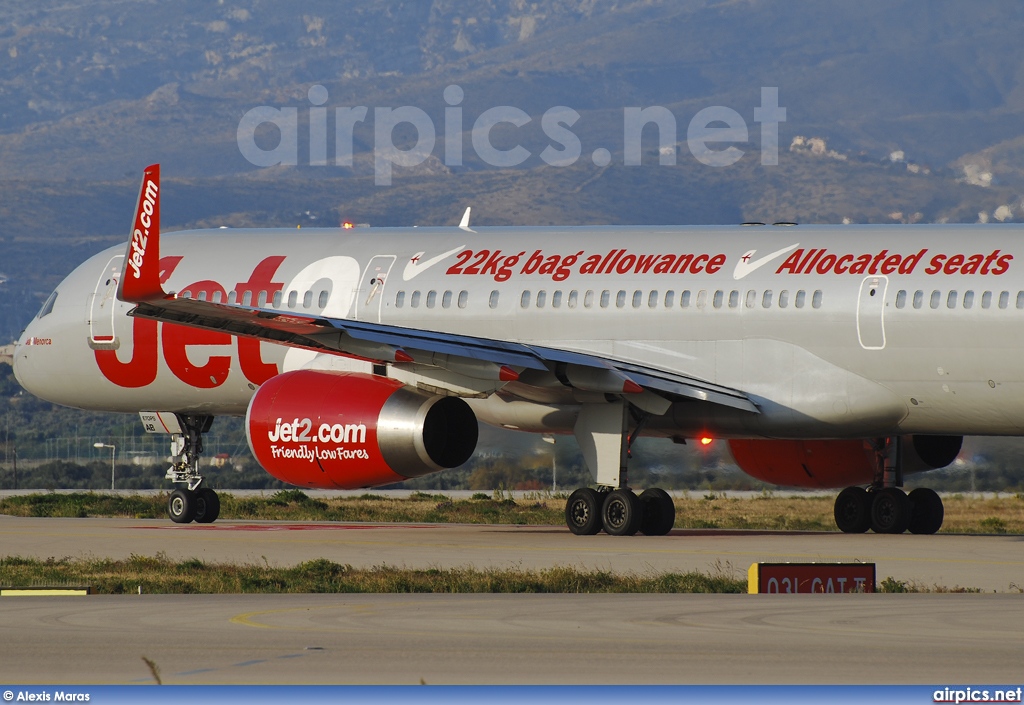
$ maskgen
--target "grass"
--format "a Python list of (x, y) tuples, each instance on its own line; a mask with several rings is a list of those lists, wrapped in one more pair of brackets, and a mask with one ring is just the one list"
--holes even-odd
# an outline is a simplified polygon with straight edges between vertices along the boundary
[(177, 562), (159, 554), (155, 557), (133, 556), (125, 560), (99, 559), (31, 559), (16, 557), (0, 558), (0, 586), (50, 586), (91, 585), (95, 594), (155, 593), (170, 594), (312, 593), (740, 593), (746, 592), (746, 581), (729, 577), (724, 574), (674, 573), (645, 575), (617, 574), (606, 571), (587, 571), (564, 567), (545, 570), (499, 569), (478, 570), (470, 568), (411, 570), (382, 566), (361, 570), (324, 559), (313, 560), (286, 569), (266, 565), (207, 563), (195, 558)]
[[(541, 494), (527, 499), (512, 500), (506, 493), (475, 494), (469, 499), (454, 500), (444, 494), (416, 493), (404, 500), (366, 493), (360, 497), (319, 499), (298, 490), (283, 490), (267, 497), (242, 498), (221, 492), (221, 519), (300, 521), (507, 524), (518, 525), (561, 525), (564, 521), (564, 498)], [(676, 498), (676, 529), (730, 529), (836, 531), (833, 516), (833, 496), (777, 497), (768, 494), (750, 499), (728, 498), (711, 492), (702, 496)], [(0, 513), (21, 516), (165, 518), (167, 495), (114, 496), (96, 493), (55, 494), (51, 493), (10, 497), (0, 500)], [(1024, 534), (1024, 494), (983, 500), (960, 494), (944, 497), (945, 517), (942, 533), (999, 534)]]

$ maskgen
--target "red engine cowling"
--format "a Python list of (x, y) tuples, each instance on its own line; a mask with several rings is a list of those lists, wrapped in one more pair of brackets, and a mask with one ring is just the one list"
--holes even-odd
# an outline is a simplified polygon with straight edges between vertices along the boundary
[(875, 456), (862, 440), (783, 440), (731, 439), (729, 446), (735, 461), (744, 472), (762, 481), (783, 486), (817, 488), (831, 488), (867, 484), (874, 479)]
[(266, 472), (285, 482), (304, 487), (353, 489), (387, 484), (462, 465), (474, 453), (479, 430), (475, 416), (466, 402), (458, 398), (429, 395), (388, 378), (358, 373), (298, 370), (276, 376), (264, 383), (250, 401), (245, 422), (250, 450)]

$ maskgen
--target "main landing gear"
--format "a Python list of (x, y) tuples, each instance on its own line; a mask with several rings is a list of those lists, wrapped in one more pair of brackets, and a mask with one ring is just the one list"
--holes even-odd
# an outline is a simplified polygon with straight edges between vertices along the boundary
[(907, 494), (902, 489), (902, 439), (897, 437), (879, 442), (876, 449), (879, 459), (879, 467), (874, 481), (869, 489), (858, 487), (848, 487), (841, 492), (835, 501), (834, 516), (838, 528), (845, 533), (864, 533), (870, 528), (873, 532), (883, 534), (899, 534), (908, 531), (915, 534), (935, 534), (941, 527), (944, 517), (944, 508), (941, 499), (935, 491), (927, 488), (918, 488)]
[(219, 515), (220, 503), (217, 493), (203, 484), (205, 479), (199, 472), (198, 465), (203, 449), (202, 435), (210, 430), (214, 417), (199, 415), (179, 415), (178, 419), (182, 432), (172, 435), (171, 444), (172, 464), (165, 477), (175, 483), (186, 484), (184, 488), (175, 489), (171, 494), (168, 501), (168, 516), (176, 523), (213, 523)]
[(598, 489), (584, 488), (575, 490), (567, 500), (565, 510), (566, 523), (570, 531), (577, 535), (594, 535), (603, 530), (610, 535), (621, 536), (634, 535), (638, 532), (648, 535), (665, 535), (672, 529), (675, 519), (675, 506), (667, 492), (659, 488), (648, 488), (638, 496), (628, 486), (627, 464), (630, 447), (643, 423), (643, 416), (639, 418), (631, 436), (628, 429), (631, 418), (629, 406), (622, 400), (611, 403), (583, 403), (574, 431), (587, 464), (598, 485)]

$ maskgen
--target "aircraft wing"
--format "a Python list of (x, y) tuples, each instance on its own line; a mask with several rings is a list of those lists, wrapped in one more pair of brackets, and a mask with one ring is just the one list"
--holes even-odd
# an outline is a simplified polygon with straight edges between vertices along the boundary
[(515, 368), (552, 372), (563, 384), (589, 391), (631, 395), (638, 401), (646, 390), (661, 396), (653, 404), (666, 412), (671, 398), (701, 400), (759, 414), (759, 410), (744, 393), (663, 369), (656, 369), (588, 353), (517, 342), (345, 319), (322, 317), (185, 298), (165, 293), (159, 280), (159, 164), (146, 168), (136, 211), (132, 237), (128, 246), (117, 294), (120, 300), (136, 304), (130, 315), (232, 334), (286, 345), (392, 363), (417, 363), (440, 366), (473, 378), (515, 382), (520, 374)]
[[(615, 360), (601, 356), (538, 345), (345, 319), (330, 318), (173, 297), (139, 302), (130, 315), (211, 330), (293, 346), (387, 362), (407, 363), (421, 360), (427, 355), (443, 355), (463, 361), (463, 368), (475, 363), (491, 363), (498, 378), (510, 381), (519, 376), (511, 368), (544, 370), (585, 379), (582, 386), (619, 393), (639, 392), (648, 389), (672, 396), (711, 402), (755, 413), (759, 410), (742, 392), (677, 373)], [(478, 371), (487, 369), (477, 364)]]

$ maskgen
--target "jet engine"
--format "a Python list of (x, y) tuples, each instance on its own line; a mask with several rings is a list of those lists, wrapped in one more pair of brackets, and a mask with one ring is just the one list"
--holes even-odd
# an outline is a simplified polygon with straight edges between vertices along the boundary
[[(870, 484), (874, 478), (877, 461), (873, 450), (862, 440), (780, 440), (734, 439), (729, 441), (729, 447), (736, 462), (744, 472), (762, 481), (784, 486), (815, 488), (831, 488)], [(962, 436), (914, 436), (903, 436), (903, 471), (905, 475), (943, 467), (953, 462), (960, 450), (962, 442)]]
[(360, 373), (302, 370), (280, 374), (264, 383), (250, 401), (246, 417), (247, 438), (253, 455), (266, 471), (286, 483), (307, 487), (352, 489), (387, 484), (458, 466), (466, 462), (475, 450), (479, 432), (476, 417), (466, 402), (459, 398), (430, 395), (389, 378)]

